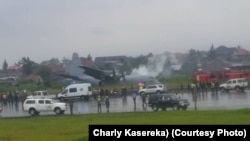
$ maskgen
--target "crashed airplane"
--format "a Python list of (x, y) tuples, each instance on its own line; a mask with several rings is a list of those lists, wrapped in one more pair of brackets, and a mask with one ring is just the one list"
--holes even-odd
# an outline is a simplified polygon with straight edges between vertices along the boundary
[(127, 75), (123, 73), (119, 73), (115, 70), (103, 70), (95, 68), (84, 66), (80, 66), (78, 67), (83, 69), (83, 75), (79, 76), (72, 75), (66, 74), (58, 74), (61, 76), (65, 78), (69, 78), (77, 82), (88, 82), (93, 84), (94, 85), (98, 85), (100, 86), (104, 84), (115, 84), (119, 83), (136, 84), (140, 82), (142, 82), (145, 84), (153, 84), (160, 83), (155, 77), (146, 75)]

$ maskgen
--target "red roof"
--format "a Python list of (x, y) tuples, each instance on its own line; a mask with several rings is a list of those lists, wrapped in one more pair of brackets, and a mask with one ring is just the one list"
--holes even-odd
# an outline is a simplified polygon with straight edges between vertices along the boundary
[(235, 55), (240, 56), (250, 55), (250, 52), (247, 50), (243, 49), (239, 47), (237, 49), (236, 47)]
[(18, 66), (10, 66), (9, 65), (8, 70), (18, 70), (22, 67)]

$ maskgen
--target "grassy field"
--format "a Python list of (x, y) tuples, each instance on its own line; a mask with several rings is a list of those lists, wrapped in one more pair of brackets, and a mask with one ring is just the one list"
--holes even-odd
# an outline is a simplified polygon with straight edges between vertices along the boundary
[(20, 118), (0, 118), (0, 141), (67, 141), (88, 140), (88, 125), (91, 124), (228, 124), (250, 124), (250, 109), (241, 109), (237, 110), (218, 110), (196, 111), (192, 110), (186, 111), (173, 111), (151, 112), (112, 113), (94, 114), (76, 115), (72, 116), (68, 115), (62, 116), (43, 116)]

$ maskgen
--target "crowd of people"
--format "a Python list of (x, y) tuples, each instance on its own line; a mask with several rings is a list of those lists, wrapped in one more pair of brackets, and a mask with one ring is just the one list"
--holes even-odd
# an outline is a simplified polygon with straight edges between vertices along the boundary
[(134, 108), (136, 111), (136, 105), (137, 97), (140, 96), (142, 101), (142, 109), (145, 110), (146, 110), (147, 106), (146, 97), (147, 99), (146, 95), (140, 95), (136, 92), (138, 92), (138, 90), (130, 89), (128, 89), (124, 87), (120, 89), (118, 89), (114, 88), (110, 90), (100, 87), (99, 89), (95, 89), (93, 92), (93, 96), (97, 103), (97, 113), (102, 113), (102, 103), (104, 103), (106, 110), (107, 113), (110, 112), (110, 98), (118, 97), (122, 98), (125, 103), (127, 99), (127, 96), (131, 95), (134, 103)]
[(16, 104), (20, 101), (24, 101), (26, 99), (27, 95), (27, 93), (25, 89), (23, 92), (19, 92), (18, 90), (14, 91), (11, 91), (7, 93), (4, 93), (0, 94), (0, 103), (5, 105), (9, 103), (10, 104)]

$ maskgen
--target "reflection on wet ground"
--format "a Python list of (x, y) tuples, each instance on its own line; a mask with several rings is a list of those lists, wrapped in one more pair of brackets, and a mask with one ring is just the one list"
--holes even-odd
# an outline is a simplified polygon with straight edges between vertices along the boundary
[[(249, 108), (250, 106), (250, 91), (246, 90), (245, 92), (237, 93), (234, 92), (226, 93), (219, 92), (218, 94), (212, 94), (211, 92), (197, 94), (197, 99), (196, 106), (198, 110), (211, 109), (232, 109)], [(136, 105), (134, 105), (133, 99), (131, 95), (126, 96), (128, 97), (111, 97), (110, 100), (110, 105), (109, 112), (126, 112), (143, 111), (141, 97), (137, 94), (136, 101)], [(85, 101), (75, 100), (73, 104), (73, 114), (82, 114), (97, 113), (97, 104), (96, 99), (92, 98), (88, 101)], [(23, 111), (22, 103), (18, 101), (17, 105), (16, 103), (10, 103), (2, 104), (3, 111), (0, 114), (1, 117), (15, 117), (30, 116), (28, 113)], [(181, 98), (188, 99), (190, 103), (188, 110), (195, 110), (195, 96), (189, 93), (182, 93), (184, 94), (179, 94)], [(104, 100), (102, 102), (102, 113), (106, 113), (107, 111)], [(53, 112), (46, 112), (42, 113), (41, 111), (40, 115), (56, 114)], [(147, 106), (146, 111), (151, 112), (152, 110), (149, 106), (148, 108)], [(68, 110), (64, 113), (69, 115), (70, 113), (69, 107)], [(168, 109), (171, 110), (173, 109)]]

